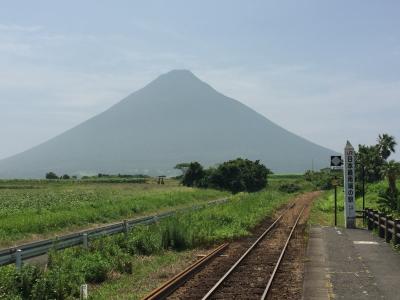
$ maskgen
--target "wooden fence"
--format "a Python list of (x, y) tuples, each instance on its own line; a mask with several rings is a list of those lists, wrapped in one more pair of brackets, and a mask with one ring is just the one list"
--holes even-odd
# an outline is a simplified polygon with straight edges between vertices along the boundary
[(376, 229), (378, 234), (382, 238), (384, 238), (387, 243), (393, 242), (394, 246), (400, 244), (400, 219), (393, 219), (391, 215), (386, 215), (375, 210), (369, 209), (365, 209), (364, 215), (364, 219), (367, 223), (368, 230), (372, 230)]

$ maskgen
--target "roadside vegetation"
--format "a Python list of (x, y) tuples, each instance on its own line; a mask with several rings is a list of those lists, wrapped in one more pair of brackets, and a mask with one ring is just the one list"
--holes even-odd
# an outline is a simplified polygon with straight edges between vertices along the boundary
[[(287, 183), (286, 179), (271, 178), (268, 188), (254, 193), (241, 192), (236, 194), (226, 203), (192, 212), (179, 214), (151, 225), (134, 227), (126, 236), (122, 234), (91, 241), (89, 249), (84, 249), (77, 247), (50, 253), (46, 270), (38, 266), (25, 265), (19, 273), (14, 266), (0, 267), (0, 298), (11, 299), (66, 299), (79, 296), (79, 286), (84, 283), (90, 283), (90, 294), (93, 299), (109, 299), (116, 295), (121, 295), (128, 290), (133, 296), (128, 298), (138, 299), (154, 287), (148, 284), (144, 286), (136, 286), (136, 290), (132, 290), (132, 280), (144, 282), (154, 276), (154, 270), (158, 268), (167, 268), (176, 264), (180, 257), (185, 257), (189, 261), (190, 253), (193, 249), (213, 246), (217, 243), (245, 235), (264, 218), (271, 215), (276, 209), (288, 201), (293, 195), (292, 191), (282, 191), (282, 186)], [(293, 178), (288, 180), (293, 184), (300, 186), (300, 191), (311, 190), (311, 185), (300, 178)], [(145, 265), (146, 260), (150, 265)]]
[(0, 246), (7, 246), (18, 240), (28, 240), (33, 238), (44, 237), (64, 231), (69, 231), (109, 222), (175, 208), (184, 206), (188, 206), (229, 195), (227, 192), (208, 189), (198, 189), (179, 186), (177, 182), (169, 180), (165, 185), (159, 185), (151, 181), (145, 184), (92, 182), (60, 180), (16, 180), (14, 181), (0, 181)]
[[(400, 217), (400, 196), (397, 179), (400, 175), (400, 163), (389, 159), (391, 154), (395, 152), (396, 142), (393, 137), (387, 134), (383, 134), (378, 137), (376, 144), (368, 146), (364, 145), (359, 145), (356, 154), (356, 210), (362, 210), (362, 181), (365, 180), (365, 207), (378, 210), (385, 213)], [(319, 172), (306, 171), (305, 178), (320, 188), (326, 190), (314, 204), (309, 223), (334, 226), (334, 204), (333, 179), (337, 178), (339, 185), (337, 189), (338, 226), (344, 226), (344, 220), (343, 179), (342, 174), (333, 172), (327, 169)]]

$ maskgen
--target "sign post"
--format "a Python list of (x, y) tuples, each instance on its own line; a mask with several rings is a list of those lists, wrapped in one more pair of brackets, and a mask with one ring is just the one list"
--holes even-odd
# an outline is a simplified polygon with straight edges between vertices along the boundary
[[(332, 172), (336, 172), (338, 170), (342, 170), (343, 161), (342, 160), (341, 156), (336, 156), (331, 156), (330, 167), (332, 171)], [(337, 190), (338, 182), (336, 174), (332, 182), (333, 187), (334, 185), (334, 225), (337, 226)]]
[(348, 140), (344, 150), (345, 157), (344, 164), (344, 206), (345, 228), (356, 228), (355, 204), (355, 155), (353, 147)]

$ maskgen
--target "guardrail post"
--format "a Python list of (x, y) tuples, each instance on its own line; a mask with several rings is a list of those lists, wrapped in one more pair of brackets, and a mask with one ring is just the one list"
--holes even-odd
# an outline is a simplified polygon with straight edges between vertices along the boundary
[(86, 284), (82, 284), (80, 287), (80, 300), (84, 300), (88, 299), (88, 285)]
[(391, 238), (391, 234), (389, 230), (389, 220), (393, 219), (392, 218), (391, 216), (386, 216), (385, 221), (385, 227), (384, 231), (385, 235), (385, 241), (388, 243), (390, 243)]
[(16, 252), (16, 268), (19, 272), (21, 270), (22, 266), (22, 251), (21, 249), (17, 249)]
[(83, 233), (82, 237), (83, 241), (83, 247), (84, 249), (88, 249), (88, 235), (87, 233)]
[(384, 229), (380, 226), (384, 224), (382, 221), (382, 217), (384, 217), (384, 215), (383, 214), (379, 212), (378, 215), (378, 236), (382, 238), (384, 238), (385, 234)]
[(398, 227), (399, 223), (400, 225), (400, 221), (399, 219), (395, 219), (394, 221), (393, 234), (393, 238), (392, 236), (393, 242), (393, 243), (395, 246), (399, 243), (399, 239), (397, 235), (400, 231)]
[(128, 233), (129, 227), (128, 221), (126, 220), (127, 219), (123, 220), (123, 230), (126, 238), (128, 237)]

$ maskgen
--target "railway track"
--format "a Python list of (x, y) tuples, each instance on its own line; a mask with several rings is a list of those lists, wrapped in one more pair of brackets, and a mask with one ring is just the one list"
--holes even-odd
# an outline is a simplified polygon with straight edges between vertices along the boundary
[[(176, 285), (169, 287), (165, 285), (159, 289), (163, 291), (162, 295), (154, 291), (149, 298), (144, 299), (200, 299), (204, 300), (211, 299), (267, 299), (270, 295), (276, 274), (284, 257), (290, 241), (302, 215), (306, 206), (297, 206), (293, 205), (288, 208), (271, 224), (259, 235), (257, 239), (247, 246), (243, 254), (238, 257), (229, 254), (229, 248), (224, 262), (225, 270), (222, 265), (219, 270), (217, 263), (213, 268), (202, 265), (203, 271), (196, 275), (197, 284), (190, 284), (190, 279), (186, 285), (183, 280), (180, 280), (178, 274), (173, 280), (181, 282), (181, 288)], [(196, 267), (192, 267), (191, 274), (185, 274), (186, 278), (199, 272)], [(221, 276), (220, 270), (224, 270)], [(227, 270), (226, 265), (230, 268)]]

